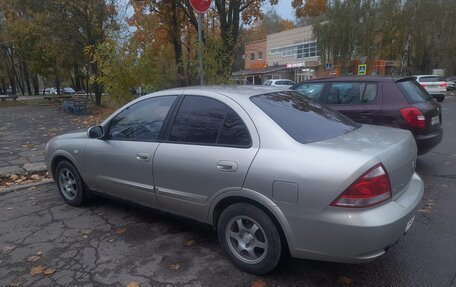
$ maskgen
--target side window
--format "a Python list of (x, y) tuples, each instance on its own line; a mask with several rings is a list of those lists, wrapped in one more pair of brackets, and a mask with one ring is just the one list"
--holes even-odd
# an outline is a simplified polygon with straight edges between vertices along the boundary
[(198, 96), (185, 96), (185, 97), (174, 121), (169, 137), (169, 141), (178, 142), (204, 144), (213, 144), (243, 146), (249, 146), (251, 141), (249, 133), (241, 118), (230, 108), (223, 103), (214, 99)]
[(324, 86), (324, 83), (304, 83), (296, 88), (295, 90), (301, 94), (308, 97), (318, 101)]
[(268, 81), (264, 82), (264, 85), (271, 86), (272, 82), (271, 80), (266, 80)]
[(177, 96), (164, 96), (160, 97), (150, 98), (136, 103), (128, 107), (111, 120), (108, 135), (108, 139), (119, 140), (146, 141), (152, 141), (157, 140), (164, 121), (169, 111)]
[(325, 103), (334, 105), (335, 104), (366, 104), (371, 103), (375, 100), (377, 93), (377, 84), (373, 83), (364, 83), (356, 82), (348, 83), (338, 82), (332, 84), (327, 95)]

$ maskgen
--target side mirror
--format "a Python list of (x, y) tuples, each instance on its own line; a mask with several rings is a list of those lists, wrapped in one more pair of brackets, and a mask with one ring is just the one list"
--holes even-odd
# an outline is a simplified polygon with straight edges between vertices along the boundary
[(93, 138), (100, 139), (104, 136), (103, 129), (101, 126), (94, 126), (89, 128), (87, 133), (89, 138)]

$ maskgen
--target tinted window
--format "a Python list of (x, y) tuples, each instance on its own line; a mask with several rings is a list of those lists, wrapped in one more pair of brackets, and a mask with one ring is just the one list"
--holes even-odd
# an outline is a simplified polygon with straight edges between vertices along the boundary
[(278, 92), (252, 97), (251, 100), (293, 138), (300, 143), (308, 143), (322, 140), (338, 136), (349, 132), (359, 127), (359, 125), (344, 116), (321, 105), (295, 92)]
[(440, 77), (436, 76), (430, 76), (426, 77), (421, 77), (419, 78), (419, 82), (438, 82), (443, 81)]
[(109, 139), (122, 140), (131, 140), (152, 141), (157, 140), (162, 126), (168, 112), (177, 97), (178, 96), (164, 96), (162, 97), (151, 98), (136, 103), (128, 107), (111, 120), (108, 136)]
[(225, 119), (224, 123), (220, 132), (219, 138), (217, 143), (223, 145), (247, 146), (251, 146), (251, 140), (250, 135), (247, 128), (242, 120), (233, 110), (229, 109)]
[(405, 95), (408, 102), (412, 103), (416, 103), (425, 102), (431, 99), (431, 97), (423, 87), (415, 81), (399, 81), (401, 82), (397, 82), (397, 84), (401, 90), (404, 95)]
[(266, 80), (268, 81), (264, 82), (264, 85), (271, 86), (272, 82), (271, 80)]
[(377, 83), (353, 82), (338, 82), (336, 83), (332, 83), (330, 90), (328, 92), (325, 103), (330, 104), (367, 104), (372, 102), (375, 100), (377, 93)]
[(180, 142), (206, 144), (214, 144), (244, 146), (250, 146), (250, 136), (245, 125), (238, 115), (230, 108), (223, 103), (214, 99), (196, 96), (186, 96), (178, 112), (170, 133), (169, 140)]
[(324, 86), (324, 83), (304, 83), (296, 88), (295, 90), (303, 95), (313, 99), (316, 100), (319, 98)]

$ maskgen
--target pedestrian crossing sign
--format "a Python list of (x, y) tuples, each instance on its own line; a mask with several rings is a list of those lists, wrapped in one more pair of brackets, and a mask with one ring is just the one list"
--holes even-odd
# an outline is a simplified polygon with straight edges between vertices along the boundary
[(361, 64), (359, 65), (358, 66), (358, 75), (366, 75), (367, 71), (367, 65), (365, 64)]

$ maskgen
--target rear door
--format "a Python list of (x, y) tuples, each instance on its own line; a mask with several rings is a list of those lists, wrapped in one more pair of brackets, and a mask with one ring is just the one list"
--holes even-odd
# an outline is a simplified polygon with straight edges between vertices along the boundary
[(383, 102), (382, 95), (382, 87), (381, 83), (373, 82), (356, 81), (348, 82), (331, 82), (329, 88), (325, 91), (322, 102), (357, 122), (365, 124), (378, 124)]
[(254, 126), (247, 114), (238, 104), (227, 98), (224, 102), (212, 97), (210, 93), (202, 92), (198, 95), (186, 95), (183, 99), (172, 124), (167, 130), (164, 142), (161, 143), (156, 152), (153, 163), (155, 184), (159, 203), (162, 208), (173, 213), (179, 214), (199, 220), (206, 220), (210, 204), (215, 196), (226, 191), (241, 189), (251, 163), (259, 148), (259, 140)]

